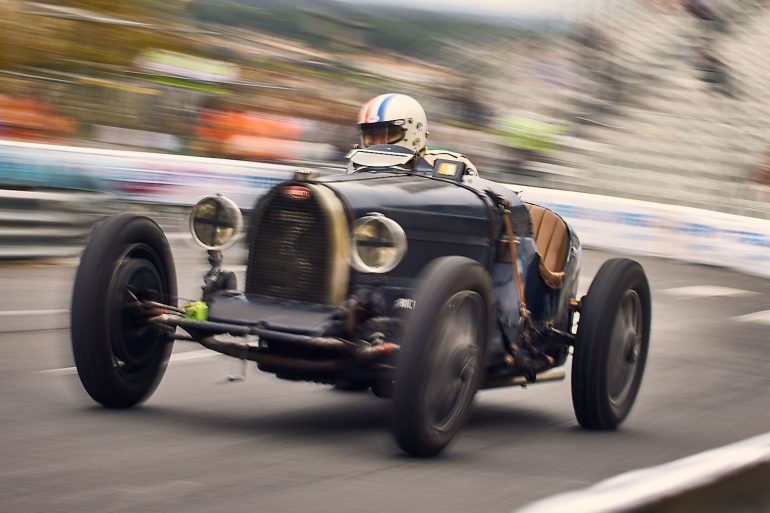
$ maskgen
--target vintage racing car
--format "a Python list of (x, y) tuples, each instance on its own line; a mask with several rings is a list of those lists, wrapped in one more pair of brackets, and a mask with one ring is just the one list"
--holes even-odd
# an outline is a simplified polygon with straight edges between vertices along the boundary
[(222, 250), (232, 244), (242, 227), (241, 211), (222, 195), (203, 198), (189, 215), (192, 235), (208, 252), (211, 269), (204, 277), (201, 300), (178, 306), (175, 268), (167, 240), (158, 225), (147, 217), (124, 213), (107, 219), (96, 228), (82, 255), (74, 286), (71, 311), (72, 348), (81, 383), (93, 399), (109, 408), (129, 408), (149, 397), (162, 377), (174, 340), (192, 341), (235, 358), (254, 361), (259, 369), (289, 380), (305, 380), (351, 388), (371, 388), (376, 396), (392, 398), (393, 433), (401, 449), (414, 456), (435, 456), (457, 435), (478, 389), (523, 385), (563, 379), (570, 353), (573, 407), (579, 424), (587, 429), (613, 430), (627, 417), (639, 390), (648, 351), (651, 313), (649, 284), (640, 264), (620, 257), (604, 262), (584, 298), (576, 297), (581, 251), (579, 239), (562, 218), (546, 208), (524, 202), (510, 189), (466, 171), (463, 161), (439, 158), (431, 165), (396, 147), (380, 146), (351, 152), (348, 173), (321, 176), (305, 170), (263, 194), (250, 213), (247, 236), (248, 256), (245, 285), (239, 288), (235, 274), (224, 269)]

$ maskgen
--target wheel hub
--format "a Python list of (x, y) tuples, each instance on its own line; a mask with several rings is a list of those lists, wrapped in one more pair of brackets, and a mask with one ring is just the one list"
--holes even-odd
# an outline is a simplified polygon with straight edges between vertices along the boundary
[(641, 352), (641, 338), (638, 336), (632, 336), (628, 344), (627, 343), (628, 348), (626, 352), (626, 362), (631, 364), (635, 364), (638, 360)]
[(474, 379), (478, 372), (479, 366), (478, 358), (479, 350), (477, 337), (479, 329), (478, 320), (482, 317), (481, 302), (478, 294), (464, 291), (450, 298), (445, 305), (442, 324), (437, 331), (437, 335), (445, 340), (444, 355), (437, 354), (433, 360), (433, 372), (435, 376), (431, 384), (432, 391), (429, 395), (432, 399), (431, 413), (433, 428), (440, 432), (450, 428), (461, 413), (468, 396), (473, 394), (472, 388)]
[(116, 314), (110, 321), (112, 335), (111, 340), (114, 359), (114, 367), (122, 369), (127, 372), (140, 367), (154, 356), (158, 350), (159, 332), (156, 328), (148, 324), (138, 309), (133, 307), (136, 302), (147, 300), (162, 300), (163, 290), (162, 279), (157, 269), (150, 261), (143, 258), (134, 258), (126, 257), (113, 277), (110, 294)]
[(622, 404), (632, 389), (632, 384), (636, 376), (642, 354), (642, 316), (641, 301), (636, 291), (629, 289), (621, 299), (613, 331), (614, 342), (610, 348), (610, 355), (608, 359), (608, 383), (610, 399), (613, 404)]

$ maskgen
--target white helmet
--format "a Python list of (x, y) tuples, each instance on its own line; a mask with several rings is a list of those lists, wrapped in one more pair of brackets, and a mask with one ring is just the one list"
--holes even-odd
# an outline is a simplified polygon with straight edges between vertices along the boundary
[(426, 146), (427, 130), (427, 119), (424, 109), (414, 98), (403, 94), (383, 94), (372, 99), (363, 106), (358, 115), (358, 122), (361, 132), (361, 145), (365, 147), (381, 144), (395, 145), (403, 147), (415, 153), (419, 153)]

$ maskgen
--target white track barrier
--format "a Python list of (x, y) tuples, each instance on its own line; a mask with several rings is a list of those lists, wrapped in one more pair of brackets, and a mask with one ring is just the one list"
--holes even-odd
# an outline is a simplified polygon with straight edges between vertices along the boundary
[(32, 190), (0, 190), (0, 259), (13, 260), (32, 258), (58, 258), (78, 254), (90, 234), (93, 225), (101, 216), (108, 197), (102, 194), (70, 191), (64, 192), (59, 191), (51, 192)]
[[(585, 246), (628, 253), (660, 256), (689, 262), (727, 267), (746, 273), (770, 277), (770, 221), (715, 212), (707, 210), (573, 192), (509, 185), (511, 189), (523, 191), (523, 199), (547, 206), (563, 216), (575, 229)], [(204, 196), (220, 192), (230, 197), (243, 209), (251, 209), (256, 198), (277, 183), (291, 177), (300, 166), (276, 165), (252, 162), (160, 154), (0, 141), (0, 179), (5, 180), (24, 175), (40, 181), (42, 185), (70, 174), (85, 175), (101, 181), (120, 199), (152, 204), (190, 206)]]
[(114, 200), (162, 205), (187, 206), (212, 193), (221, 192), (232, 198), (245, 210), (252, 207), (256, 197), (277, 183), (291, 177), (294, 168), (257, 163), (159, 154), (0, 141), (0, 259), (60, 258), (79, 254), (95, 222), (107, 214), (117, 212), (124, 206)]
[(256, 197), (275, 184), (291, 177), (296, 167), (241, 161), (162, 154), (0, 141), (0, 183), (13, 183), (14, 178), (23, 178), (29, 183), (43, 187), (59, 186), (58, 181), (70, 175), (85, 176), (97, 181), (117, 198), (122, 200), (167, 205), (192, 205), (205, 196), (219, 191), (231, 198), (242, 208), (251, 208)]
[(512, 190), (521, 190), (524, 199), (550, 208), (564, 217), (574, 229), (585, 246), (633, 254), (642, 254), (676, 259), (688, 262), (725, 267), (749, 274), (770, 277), (770, 221), (692, 208), (626, 199), (563, 191), (508, 185)]
[(677, 513), (681, 512), (714, 513), (770, 512), (770, 433), (740, 442), (658, 466), (624, 473), (583, 490), (564, 493), (532, 503), (515, 513), (625, 513), (636, 512)]

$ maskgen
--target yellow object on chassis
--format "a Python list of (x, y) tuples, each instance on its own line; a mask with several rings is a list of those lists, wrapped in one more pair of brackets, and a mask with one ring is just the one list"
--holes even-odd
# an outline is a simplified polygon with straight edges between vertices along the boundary
[[(572, 379), (573, 406), (580, 425), (592, 429), (614, 429), (627, 417), (639, 389), (649, 342), (650, 292), (640, 264), (626, 259), (611, 259), (601, 268), (584, 299), (569, 297), (557, 320), (543, 320), (529, 312), (521, 262), (536, 264), (527, 279), (567, 292), (576, 286), (577, 275), (548, 267), (552, 240), (541, 250), (540, 241), (567, 236), (549, 224), (554, 214), (531, 205), (528, 217), (539, 222), (533, 235), (540, 251), (530, 262), (517, 251), (517, 238), (506, 201), (490, 193), (485, 201), (503, 221), (500, 239), (492, 242), (498, 250), (493, 270), (466, 256), (447, 255), (434, 258), (418, 272), (415, 290), (387, 289), (374, 280), (355, 290), (341, 303), (328, 305), (239, 293), (234, 274), (222, 269), (222, 249), (233, 243), (241, 228), (240, 210), (222, 196), (203, 199), (192, 211), (190, 226), (195, 239), (209, 251), (211, 269), (204, 278), (202, 301), (177, 307), (175, 271), (169, 245), (158, 225), (144, 216), (122, 215), (105, 220), (95, 231), (81, 259), (75, 283), (71, 313), (72, 345), (79, 376), (87, 392), (98, 402), (110, 408), (129, 408), (148, 398), (158, 384), (175, 340), (186, 340), (239, 359), (255, 361), (259, 368), (283, 378), (371, 388), (377, 396), (393, 398), (393, 431), (400, 448), (414, 456), (434, 456), (443, 450), (455, 437), (468, 416), (469, 408), (477, 389), (526, 384), (563, 379), (568, 348), (573, 348)], [(405, 251), (406, 238), (400, 224), (380, 214), (367, 213), (351, 225), (354, 271), (363, 276), (396, 268)], [(500, 329), (498, 273), (503, 269), (513, 278), (507, 288), (518, 300), (513, 306), (521, 329), (512, 341)], [(322, 187), (300, 182), (279, 186), (283, 202), (304, 201)], [(582, 316), (576, 333), (572, 332), (572, 317), (579, 310)], [(499, 358), (492, 354), (490, 341), (507, 352)]]

